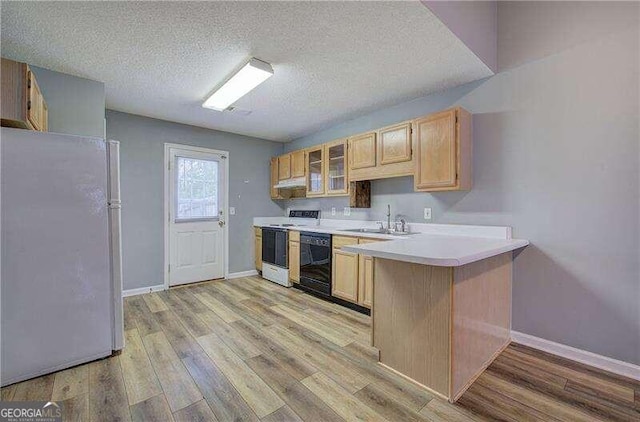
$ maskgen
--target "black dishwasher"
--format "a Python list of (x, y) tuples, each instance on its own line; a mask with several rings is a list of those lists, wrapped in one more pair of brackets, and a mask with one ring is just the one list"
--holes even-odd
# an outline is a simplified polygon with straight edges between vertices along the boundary
[(307, 291), (326, 297), (331, 297), (331, 274), (332, 270), (331, 257), (331, 235), (327, 234), (306, 232), (301, 232), (300, 237), (300, 288)]

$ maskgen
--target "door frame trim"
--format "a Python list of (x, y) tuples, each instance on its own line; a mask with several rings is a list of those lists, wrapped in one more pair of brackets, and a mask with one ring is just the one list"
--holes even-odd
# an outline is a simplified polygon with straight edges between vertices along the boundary
[(223, 228), (224, 239), (223, 246), (223, 264), (224, 278), (228, 280), (229, 274), (229, 181), (229, 169), (230, 155), (228, 151), (219, 150), (182, 144), (172, 143), (164, 143), (164, 194), (163, 198), (164, 212), (163, 226), (164, 236), (164, 258), (163, 262), (164, 286), (164, 290), (169, 290), (169, 269), (170, 255), (169, 240), (170, 236), (169, 229), (169, 213), (170, 209), (169, 200), (169, 188), (171, 181), (169, 178), (170, 148), (187, 150), (188, 151), (222, 155), (226, 156), (226, 162), (224, 168), (224, 174), (225, 180), (224, 185), (224, 200), (225, 206), (223, 207), (224, 217), (226, 223)]

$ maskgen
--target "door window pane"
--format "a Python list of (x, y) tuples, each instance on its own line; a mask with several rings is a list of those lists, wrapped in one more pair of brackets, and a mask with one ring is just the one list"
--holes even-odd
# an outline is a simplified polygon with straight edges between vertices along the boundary
[(175, 209), (176, 220), (185, 219), (214, 218), (218, 217), (218, 162), (199, 159), (180, 157), (176, 157), (176, 211)]

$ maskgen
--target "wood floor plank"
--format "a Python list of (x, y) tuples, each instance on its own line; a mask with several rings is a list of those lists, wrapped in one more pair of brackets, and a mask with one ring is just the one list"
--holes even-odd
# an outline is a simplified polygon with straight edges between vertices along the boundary
[(307, 316), (299, 311), (283, 305), (276, 305), (271, 308), (277, 313), (316, 333), (321, 335), (327, 339), (340, 346), (345, 346), (352, 342), (354, 339), (337, 330), (332, 327)]
[(535, 368), (521, 369), (521, 367), (511, 366), (504, 363), (509, 361), (500, 356), (499, 363), (497, 359), (487, 370), (488, 373), (495, 375), (511, 382), (548, 395), (559, 401), (572, 405), (604, 419), (608, 419), (625, 422), (631, 421), (640, 420), (640, 409), (634, 409), (619, 402), (614, 402), (588, 394), (558, 386), (555, 382), (548, 381), (546, 376), (543, 378), (536, 375), (539, 371)]
[(518, 402), (532, 407), (549, 416), (562, 421), (576, 421), (593, 422), (602, 420), (584, 412), (572, 406), (563, 403), (559, 403), (542, 394), (508, 382), (504, 380), (494, 376), (489, 373), (484, 373), (477, 381), (478, 384), (494, 391), (499, 391), (504, 395)]
[(234, 386), (242, 396), (247, 403), (258, 417), (264, 417), (278, 409), (285, 404), (275, 393), (251, 368), (214, 334), (211, 334), (197, 339), (207, 354)]
[(354, 341), (348, 345), (343, 348), (347, 353), (365, 361), (375, 362), (379, 362), (379, 350), (368, 343), (364, 344), (358, 341)]
[(202, 400), (203, 396), (181, 361), (171, 346), (163, 332), (159, 332), (146, 336), (143, 340), (144, 345), (153, 367), (156, 373), (167, 401), (172, 412), (175, 412), (194, 403)]
[(141, 336), (143, 336), (160, 331), (160, 327), (154, 313), (149, 308), (144, 300), (141, 296), (136, 296), (129, 298), (130, 308), (133, 314), (136, 324), (136, 326)]
[(217, 335), (243, 360), (259, 355), (261, 352), (255, 345), (240, 333), (231, 325), (224, 321), (212, 311), (208, 310), (199, 314), (199, 316), (210, 329), (213, 333)]
[(474, 384), (458, 401), (460, 403), (482, 415), (492, 420), (500, 420), (512, 422), (547, 422), (556, 421), (558, 420), (540, 412), (535, 409), (489, 389), (481, 385)]
[(89, 364), (89, 420), (97, 422), (101, 422), (107, 420), (116, 422), (123, 421), (130, 421), (131, 419), (127, 397), (120, 363), (119, 356), (113, 356)]
[(1, 388), (1, 395), (0, 399), (3, 401), (12, 401), (14, 396), (17, 385), (18, 384), (14, 384)]
[(444, 421), (459, 422), (481, 422), (487, 419), (481, 417), (458, 405), (448, 403), (438, 398), (435, 398), (428, 403), (419, 413), (432, 420), (439, 419)]
[(261, 355), (254, 358), (247, 360), (247, 364), (264, 380), (270, 385), (296, 414), (304, 421), (317, 422), (323, 422), (342, 421), (344, 420), (308, 389), (299, 382), (285, 372), (271, 356), (265, 355)]
[(383, 417), (361, 402), (324, 374), (317, 373), (308, 377), (300, 382), (304, 385), (336, 412), (336, 413), (349, 422), (360, 421), (375, 421), (382, 422), (386, 420)]
[(83, 422), (89, 420), (89, 392), (84, 392), (86, 393), (79, 394), (72, 397), (58, 402), (62, 415), (62, 420), (65, 422)]
[(352, 365), (339, 356), (323, 350), (313, 343), (306, 340), (301, 336), (279, 325), (275, 325), (267, 329), (271, 336), (295, 354), (308, 361), (313, 366), (333, 379), (352, 394), (371, 382), (372, 380), (364, 376)]
[(195, 295), (199, 300), (222, 319), (228, 323), (242, 319), (242, 317), (232, 310), (209, 293), (205, 292), (206, 293), (199, 293)]
[(264, 331), (255, 327), (243, 320), (239, 320), (230, 324), (241, 333), (252, 341), (261, 352), (272, 355), (278, 362), (284, 370), (297, 380), (305, 378), (317, 372), (318, 370), (301, 357), (291, 351), (270, 338)]
[(232, 299), (232, 301), (237, 302), (249, 299), (250, 297), (242, 292), (242, 291), (231, 286), (227, 283), (223, 281), (224, 282), (215, 282), (208, 286), (215, 288), (218, 291), (224, 293), (228, 297)]
[(173, 422), (174, 420), (166, 399), (162, 393), (131, 406), (132, 421), (137, 422), (146, 422), (150, 421), (159, 422)]
[(205, 400), (202, 400), (189, 406), (174, 413), (173, 415), (175, 422), (218, 422), (218, 420)]
[(159, 295), (167, 306), (169, 310), (173, 312), (178, 319), (187, 330), (193, 337), (197, 337), (210, 334), (211, 330), (207, 326), (190, 308), (188, 304), (181, 300), (176, 292), (171, 291), (169, 292), (161, 292)]
[(120, 356), (120, 361), (129, 404), (132, 405), (150, 398), (162, 393), (161, 387), (137, 330), (130, 330), (125, 333), (125, 340), (126, 346), (123, 350)]
[(55, 374), (51, 374), (21, 382), (16, 385), (13, 401), (32, 401), (36, 400), (47, 401), (51, 399), (54, 384)]
[(513, 348), (509, 348), (503, 353), (507, 356), (515, 360), (528, 363), (532, 366), (560, 376), (569, 380), (575, 385), (580, 384), (584, 390), (592, 390), (594, 395), (605, 396), (609, 397), (614, 400), (621, 400), (630, 403), (634, 403), (634, 390), (631, 388), (612, 381), (607, 380), (599, 376), (586, 373), (580, 371), (569, 367), (560, 365), (537, 356), (533, 356)]
[(357, 392), (353, 395), (363, 403), (384, 417), (389, 421), (418, 422), (426, 422), (430, 420), (417, 412), (396, 401), (382, 390), (374, 384), (369, 384)]
[(146, 303), (151, 312), (157, 312), (161, 311), (168, 310), (166, 303), (161, 299), (157, 293), (150, 293), (141, 296)]
[(219, 421), (258, 421), (258, 418), (234, 387), (215, 364), (211, 360), (204, 352), (184, 359), (183, 362), (204, 396), (211, 409)]
[(209, 308), (206, 306), (194, 296), (195, 289), (183, 288), (172, 290), (180, 300), (185, 303), (192, 312), (197, 313), (203, 312), (208, 310)]
[(155, 314), (162, 328), (161, 328), (173, 348), (181, 359), (203, 353), (203, 350), (193, 336), (189, 334), (184, 326), (176, 318), (174, 313), (170, 311), (160, 311)]
[(132, 306), (133, 297), (124, 297), (123, 300), (123, 323), (125, 331), (132, 329), (137, 328), (135, 316), (135, 311)]
[(69, 399), (81, 394), (88, 393), (89, 383), (88, 366), (84, 365), (80, 365), (55, 373), (53, 390), (51, 400), (56, 401), (61, 401)]
[(261, 419), (261, 422), (302, 422), (301, 418), (287, 406), (286, 405), (269, 415)]

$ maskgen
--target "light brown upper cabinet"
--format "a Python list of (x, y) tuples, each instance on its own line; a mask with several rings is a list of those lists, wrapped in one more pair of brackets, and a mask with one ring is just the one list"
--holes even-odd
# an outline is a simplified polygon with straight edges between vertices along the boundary
[(294, 178), (305, 177), (305, 150), (298, 150), (290, 153), (290, 159), (291, 177)]
[(307, 197), (319, 196), (323, 196), (325, 193), (324, 166), (324, 147), (320, 145), (317, 147), (308, 149), (306, 154), (307, 158)]
[(291, 154), (286, 154), (278, 157), (278, 179), (282, 180), (291, 179)]
[(2, 58), (1, 63), (1, 98), (2, 108), (1, 125), (5, 126), (42, 131), (48, 131), (48, 110), (46, 102), (41, 92), (36, 79), (28, 65)]
[(278, 157), (272, 157), (270, 164), (270, 195), (271, 199), (284, 199), (281, 195), (280, 190), (274, 187), (278, 182), (279, 174), (278, 161), (279, 161)]
[(353, 181), (378, 179), (412, 175), (414, 170), (414, 163), (412, 151), (411, 122), (403, 122), (371, 132), (349, 138), (350, 153), (349, 179)]
[(411, 122), (406, 122), (400, 124), (387, 127), (379, 130), (378, 135), (379, 149), (378, 164), (382, 166), (402, 162), (406, 162), (411, 161), (412, 157), (411, 134)]
[(325, 183), (326, 195), (349, 195), (349, 184), (347, 178), (347, 140), (343, 139), (324, 144), (325, 170)]
[(351, 170), (370, 168), (376, 166), (376, 132), (370, 132), (349, 138), (349, 166)]
[(460, 107), (428, 115), (414, 121), (414, 135), (416, 151), (416, 165), (414, 179), (414, 187), (416, 191), (470, 190), (472, 186), (472, 136), (471, 132), (472, 124), (470, 113)]

